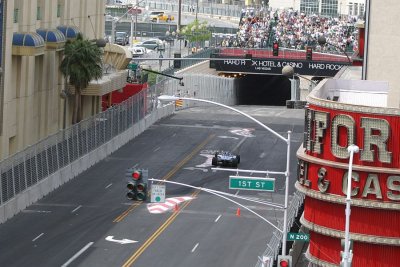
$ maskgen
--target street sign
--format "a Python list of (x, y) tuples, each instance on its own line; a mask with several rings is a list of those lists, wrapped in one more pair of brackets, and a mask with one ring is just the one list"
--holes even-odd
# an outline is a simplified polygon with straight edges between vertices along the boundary
[(266, 191), (271, 191), (271, 192), (275, 191), (275, 178), (252, 177), (237, 176), (230, 176), (229, 183), (229, 189), (253, 190)]
[(309, 234), (303, 233), (293, 233), (289, 232), (288, 234), (287, 232), (287, 240), (290, 241), (302, 241), (309, 242)]
[(151, 187), (151, 202), (154, 203), (161, 203), (165, 202), (165, 196), (166, 186), (164, 185), (152, 184)]

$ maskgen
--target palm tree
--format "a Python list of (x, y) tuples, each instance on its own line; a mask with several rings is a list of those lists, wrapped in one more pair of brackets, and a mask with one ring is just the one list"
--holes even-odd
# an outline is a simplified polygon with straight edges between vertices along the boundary
[(100, 48), (90, 40), (84, 39), (80, 33), (74, 41), (67, 41), (64, 52), (64, 58), (61, 63), (60, 70), (69, 81), (69, 84), (73, 85), (75, 89), (75, 97), (72, 121), (73, 124), (77, 123), (82, 120), (82, 92), (89, 84), (91, 80), (102, 78), (102, 52)]

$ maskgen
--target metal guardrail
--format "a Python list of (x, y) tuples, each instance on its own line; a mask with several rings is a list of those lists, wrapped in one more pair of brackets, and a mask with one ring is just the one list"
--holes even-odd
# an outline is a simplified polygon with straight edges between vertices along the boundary
[[(297, 217), (299, 208), (300, 208), (304, 200), (304, 194), (299, 192), (295, 192), (288, 207), (288, 227), (287, 231), (288, 233), (293, 224), (296, 217)], [(269, 242), (265, 251), (262, 256), (269, 257), (276, 261), (281, 245), (282, 239), (282, 233), (278, 231), (274, 231), (272, 237)], [(263, 263), (259, 259), (255, 266), (258, 267), (264, 267)], [(283, 229), (283, 222), (279, 220), (278, 224), (278, 228)]]
[(45, 178), (109, 141), (113, 138), (126, 130), (133, 125), (141, 120), (152, 111), (153, 106), (147, 97), (147, 90), (144, 90), (122, 103), (68, 128), (48, 137), (0, 162), (0, 206), (35, 184), (39, 183)]

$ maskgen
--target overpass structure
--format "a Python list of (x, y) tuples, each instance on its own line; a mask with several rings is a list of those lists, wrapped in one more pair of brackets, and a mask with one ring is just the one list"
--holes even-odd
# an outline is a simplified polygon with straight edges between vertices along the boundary
[[(278, 56), (274, 56), (272, 49), (238, 48), (223, 47), (218, 50), (211, 56), (215, 58), (229, 58), (226, 60), (211, 60), (210, 67), (214, 68), (218, 71), (232, 73), (254, 74), (275, 75), (281, 75), (283, 66), (292, 66), (297, 74), (318, 77), (332, 77), (344, 66), (354, 65), (349, 57), (343, 55), (329, 54), (314, 52), (312, 54), (312, 59), (307, 59), (307, 52), (303, 50), (284, 49), (280, 50)], [(252, 61), (245, 61), (246, 58)]]

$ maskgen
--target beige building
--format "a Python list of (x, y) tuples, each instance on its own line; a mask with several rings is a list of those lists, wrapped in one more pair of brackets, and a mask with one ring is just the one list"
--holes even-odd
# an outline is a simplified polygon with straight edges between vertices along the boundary
[(364, 62), (363, 77), (369, 80), (387, 81), (389, 85), (388, 107), (400, 108), (400, 76), (397, 71), (398, 59), (396, 55), (397, 47), (400, 43), (400, 36), (398, 33), (398, 27), (394, 24), (392, 22), (397, 20), (400, 7), (400, 2), (396, 0), (385, 0), (383, 5), (380, 1), (370, 1), (370, 15), (368, 20), (366, 20), (366, 37), (367, 35), (365, 46), (366, 47), (364, 57), (367, 60)]
[[(65, 97), (65, 78), (58, 69), (63, 57), (64, 44), (67, 39), (74, 39), (79, 32), (83, 34), (84, 38), (95, 39), (104, 37), (105, 6), (103, 0), (0, 0), (1, 9), (1, 43), (0, 124), (0, 160), (29, 146), (71, 124), (73, 96)], [(101, 96), (115, 90), (121, 89), (125, 85), (126, 77), (125, 69), (129, 59), (124, 49), (112, 48), (114, 52), (106, 52), (112, 49), (108, 46), (104, 49), (106, 58), (118, 62), (118, 67), (114, 66), (114, 72), (103, 76), (101, 80), (93, 82), (89, 85), (90, 89), (83, 93), (83, 117), (89, 117), (101, 111)]]

